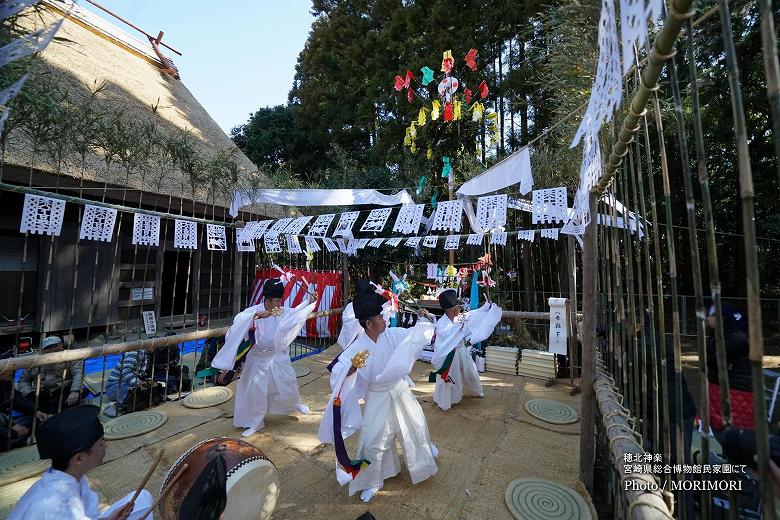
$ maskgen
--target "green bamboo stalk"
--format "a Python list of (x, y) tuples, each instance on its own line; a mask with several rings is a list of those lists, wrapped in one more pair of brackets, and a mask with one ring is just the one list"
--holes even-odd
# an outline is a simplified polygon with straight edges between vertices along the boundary
[[(622, 232), (624, 269), (626, 270), (626, 294), (628, 302), (628, 319), (627, 350), (629, 357), (629, 366), (632, 375), (634, 400), (632, 402), (635, 417), (643, 418), (640, 411), (642, 390), (640, 386), (641, 378), (639, 371), (639, 363), (637, 337), (635, 298), (636, 291), (635, 286), (633, 264), (633, 255), (631, 249), (632, 240), (629, 227), (627, 209), (628, 199), (627, 172), (628, 164), (624, 163), (619, 181), (621, 196), (623, 200), (624, 208)], [(613, 221), (613, 225), (617, 225), (617, 221)]]
[(767, 95), (772, 116), (778, 182), (780, 183), (780, 67), (778, 63), (777, 40), (774, 19), (773, 4), (772, 0), (760, 0), (759, 4), (761, 8), (761, 23), (762, 43), (765, 74), (767, 82)]
[(728, 70), (738, 161), (740, 190), (741, 194), (746, 270), (749, 330), (749, 355), (752, 371), (758, 464), (762, 493), (763, 515), (769, 520), (775, 519), (773, 486), (769, 471), (768, 427), (766, 417), (766, 404), (764, 398), (763, 358), (764, 350), (760, 300), (760, 293), (758, 259), (758, 249), (756, 239), (754, 205), (754, 192), (741, 87), (739, 81), (739, 71), (732, 31), (729, 6), (727, 0), (719, 0), (722, 32)]

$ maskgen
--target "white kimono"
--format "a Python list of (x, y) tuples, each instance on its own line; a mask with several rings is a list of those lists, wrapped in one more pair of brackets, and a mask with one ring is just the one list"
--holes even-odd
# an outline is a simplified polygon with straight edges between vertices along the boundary
[(434, 352), (431, 361), (436, 370), (441, 369), (448, 354), (454, 349), (455, 353), (448, 374), (447, 382), (440, 375), (436, 376), (434, 395), (434, 400), (439, 407), (445, 411), (462, 399), (464, 388), (481, 397), (484, 393), (480, 381), (479, 374), (466, 346), (465, 342), (477, 343), (486, 339), (490, 336), (501, 318), (502, 309), (495, 304), (491, 305), (486, 303), (480, 308), (466, 313), (462, 321), (456, 319), (456, 324), (445, 315), (436, 322), (436, 338), (434, 344)]
[[(67, 473), (49, 468), (21, 498), (9, 516), (8, 520), (94, 520), (107, 517), (122, 506), (129, 502), (134, 492), (130, 493), (101, 514), (98, 495), (92, 490), (86, 477), (77, 480)], [(149, 513), (148, 520), (153, 517), (150, 511), (153, 501), (151, 494), (144, 489), (136, 499), (133, 510), (129, 516), (129, 520), (140, 520)]]
[[(341, 486), (349, 481), (349, 495), (370, 488), (381, 488), (384, 480), (398, 474), (401, 469), (399, 457), (395, 447), (396, 439), (400, 442), (413, 485), (435, 474), (438, 470), (433, 454), (426, 419), (406, 380), (422, 347), (430, 343), (435, 326), (427, 320), (421, 320), (412, 329), (388, 328), (380, 335), (375, 343), (365, 334), (359, 335), (349, 347), (342, 352), (331, 374), (331, 385), (334, 389), (320, 425), (318, 436), (321, 442), (334, 444), (333, 419), (333, 401), (337, 394), (341, 399), (342, 437), (346, 438), (360, 429), (356, 458), (370, 461), (369, 465), (363, 467), (354, 480), (337, 464), (337, 478)], [(347, 378), (352, 356), (364, 350), (371, 352), (366, 365)], [(362, 415), (358, 401), (365, 398), (365, 408)]]
[[(344, 307), (342, 314), (342, 326), (337, 341), (342, 350), (346, 348), (359, 336), (366, 333), (354, 315), (353, 303), (351, 302)], [(389, 327), (390, 320), (394, 314), (392, 307), (392, 303), (388, 300), (383, 305), (382, 315), (385, 320), (387, 326)]]
[(254, 313), (263, 310), (262, 306), (250, 307), (235, 317), (233, 324), (227, 332), (225, 344), (212, 361), (212, 367), (220, 369), (232, 369), (239, 344), (248, 337), (250, 326), (254, 320), (255, 329), (254, 333), (255, 343), (246, 354), (246, 361), (236, 387), (233, 426), (258, 430), (264, 428), (265, 414), (287, 414), (300, 409), (301, 404), (296, 375), (289, 356), (289, 345), (299, 333), (310, 313), (316, 305), (316, 301), (311, 303), (305, 301), (294, 308), (284, 308), (282, 315), (253, 320)]

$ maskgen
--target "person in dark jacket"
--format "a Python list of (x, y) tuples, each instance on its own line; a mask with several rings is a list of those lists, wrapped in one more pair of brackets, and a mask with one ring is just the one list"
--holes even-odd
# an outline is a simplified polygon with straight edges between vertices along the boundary
[[(752, 379), (750, 362), (748, 357), (749, 349), (747, 334), (747, 321), (746, 316), (730, 305), (723, 303), (722, 308), (722, 316), (726, 355), (732, 422), (733, 427), (754, 430)], [(707, 350), (708, 380), (708, 390), (710, 406), (710, 419), (711, 427), (717, 434), (724, 426), (722, 410), (721, 393), (718, 376), (718, 366), (715, 343), (714, 331), (716, 324), (715, 309), (713, 305), (708, 311), (707, 326), (713, 332), (708, 339)]]
[[(0, 452), (23, 446), (29, 435), (34, 415), (42, 422), (49, 418), (49, 415), (39, 410), (36, 414), (34, 402), (26, 398), (19, 392), (13, 392), (13, 371), (0, 372)], [(11, 357), (13, 352), (9, 351), (0, 356), (0, 360)]]

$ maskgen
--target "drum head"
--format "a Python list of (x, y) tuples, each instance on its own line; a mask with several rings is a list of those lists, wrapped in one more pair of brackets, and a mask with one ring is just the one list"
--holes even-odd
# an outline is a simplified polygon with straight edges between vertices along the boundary
[(227, 504), (223, 514), (224, 520), (265, 520), (270, 518), (275, 507), (279, 491), (279, 479), (276, 467), (267, 459), (249, 459), (228, 476), (227, 487)]

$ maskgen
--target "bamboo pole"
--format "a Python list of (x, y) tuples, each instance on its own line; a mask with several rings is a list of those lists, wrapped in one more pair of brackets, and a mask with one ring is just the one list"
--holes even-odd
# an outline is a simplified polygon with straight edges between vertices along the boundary
[(758, 249), (756, 239), (754, 205), (754, 192), (745, 118), (736, 52), (733, 38), (728, 1), (719, 0), (722, 32), (729, 77), (730, 92), (734, 123), (734, 131), (737, 150), (745, 252), (749, 334), (749, 356), (752, 372), (755, 425), (759, 473), (761, 482), (763, 515), (769, 520), (775, 519), (773, 486), (769, 471), (769, 460), (768, 429), (764, 396), (763, 358), (764, 352), (760, 297), (758, 258)]
[(780, 66), (778, 62), (777, 39), (774, 21), (773, 0), (759, 0), (761, 11), (761, 32), (765, 74), (767, 83), (767, 95), (770, 107), (773, 127), (778, 180), (780, 184)]

